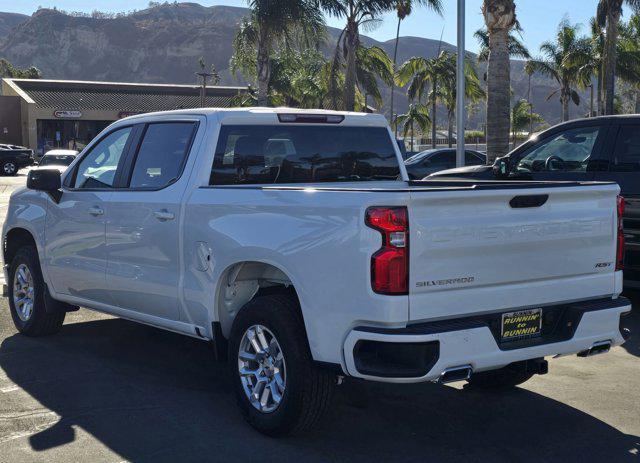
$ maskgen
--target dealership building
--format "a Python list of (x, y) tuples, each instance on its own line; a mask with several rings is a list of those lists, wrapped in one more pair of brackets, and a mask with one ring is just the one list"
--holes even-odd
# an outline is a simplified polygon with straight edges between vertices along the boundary
[[(2, 82), (0, 101), (0, 143), (5, 143), (26, 146), (41, 154), (53, 148), (81, 149), (104, 128), (114, 121), (132, 115), (156, 111), (196, 108), (201, 106), (201, 87), (196, 85), (178, 85), (80, 81), (15, 79), (4, 78)], [(247, 91), (247, 87), (232, 87), (210, 86), (206, 88), (205, 107), (233, 107), (236, 96)]]

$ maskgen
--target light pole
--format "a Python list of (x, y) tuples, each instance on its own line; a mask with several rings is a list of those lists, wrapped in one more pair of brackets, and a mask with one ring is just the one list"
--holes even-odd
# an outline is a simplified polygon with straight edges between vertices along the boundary
[(587, 86), (590, 88), (590, 107), (589, 118), (594, 117), (594, 87), (593, 83), (591, 83)]
[(465, 61), (465, 0), (457, 0), (457, 75), (456, 114), (457, 122), (456, 164), (457, 168), (465, 165), (465, 129), (466, 119), (465, 96), (466, 91), (465, 84), (465, 75), (464, 71)]

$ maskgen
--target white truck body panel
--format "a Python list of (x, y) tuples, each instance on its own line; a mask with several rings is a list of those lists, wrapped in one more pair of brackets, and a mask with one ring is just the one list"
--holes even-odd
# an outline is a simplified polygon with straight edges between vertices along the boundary
[[(585, 313), (575, 334), (566, 341), (502, 351), (487, 327), (428, 334), (402, 334), (410, 324), (600, 299), (615, 301), (621, 291), (621, 272), (616, 270), (616, 197), (620, 189), (615, 184), (511, 186), (506, 183), (482, 189), (469, 182), (454, 186), (435, 182), (416, 185), (403, 181), (261, 185), (209, 186), (209, 177), (221, 125), (278, 125), (278, 112), (305, 113), (289, 109), (275, 109), (182, 111), (136, 116), (118, 122), (105, 130), (156, 121), (198, 120), (199, 128), (181, 176), (167, 188), (154, 191), (115, 190), (99, 195), (105, 213), (89, 227), (87, 211), (97, 194), (64, 189), (59, 205), (41, 191), (21, 190), (13, 194), (2, 236), (19, 227), (32, 233), (40, 255), (44, 279), (53, 298), (207, 340), (215, 336), (213, 324), (219, 324), (223, 335), (228, 336), (240, 299), (254, 297), (258, 280), (234, 281), (234, 271), (260, 262), (274, 269), (269, 280), (293, 286), (299, 299), (313, 360), (339, 365), (345, 374), (386, 381), (420, 381), (436, 379), (444, 368), (469, 363), (479, 370), (501, 367), (515, 361), (586, 350), (596, 341), (609, 340), (614, 346), (624, 341), (618, 328), (620, 315), (631, 307), (614, 303), (612, 308)], [(406, 206), (409, 214), (409, 295), (390, 296), (374, 293), (371, 281), (371, 257), (381, 245), (381, 234), (365, 225), (365, 211), (372, 206)], [(360, 339), (402, 342), (437, 340), (441, 343), (440, 358), (427, 375), (417, 378), (384, 378), (361, 374), (354, 365), (353, 348)], [(383, 116), (314, 111), (314, 113), (344, 115), (343, 126), (387, 127)], [(514, 209), (508, 205), (513, 196), (549, 195), (541, 207)], [(378, 333), (357, 330), (362, 326), (389, 331)], [(172, 219), (158, 219), (157, 212), (170, 213)], [(407, 179), (403, 163), (399, 161), (401, 178)], [(67, 176), (82, 158), (82, 153), (67, 171)]]

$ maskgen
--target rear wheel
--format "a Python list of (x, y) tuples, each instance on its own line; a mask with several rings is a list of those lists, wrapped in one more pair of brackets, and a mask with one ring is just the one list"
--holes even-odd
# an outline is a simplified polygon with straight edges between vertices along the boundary
[(313, 427), (328, 409), (335, 382), (334, 375), (317, 367), (312, 361), (307, 342), (303, 323), (300, 317), (296, 300), (291, 296), (276, 294), (256, 298), (245, 305), (234, 321), (229, 344), (229, 362), (237, 401), (244, 417), (257, 430), (270, 436), (283, 436), (303, 432)]
[(11, 314), (15, 325), (19, 332), (28, 336), (44, 336), (58, 332), (63, 324), (66, 313), (58, 310), (47, 312), (45, 301), (46, 293), (39, 262), (37, 251), (34, 246), (25, 246), (18, 250), (9, 267), (8, 295)]
[(17, 166), (15, 162), (10, 160), (9, 160), (2, 162), (0, 169), (1, 173), (6, 176), (12, 176), (16, 175), (18, 170)]
[(499, 369), (476, 373), (474, 373), (468, 381), (469, 385), (475, 387), (483, 389), (511, 389), (531, 379), (537, 373), (526, 371), (523, 365), (516, 363)]

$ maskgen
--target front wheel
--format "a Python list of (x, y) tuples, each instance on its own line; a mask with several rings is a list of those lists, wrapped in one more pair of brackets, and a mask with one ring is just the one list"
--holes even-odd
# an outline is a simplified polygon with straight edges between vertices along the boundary
[(18, 169), (17, 164), (13, 161), (9, 160), (3, 162), (0, 168), (1, 173), (6, 176), (15, 176), (17, 173)]
[(44, 336), (58, 332), (63, 324), (66, 313), (62, 311), (47, 311), (45, 301), (46, 293), (36, 248), (32, 246), (25, 246), (18, 250), (9, 267), (9, 281), (7, 281), (10, 311), (15, 325), (19, 332), (28, 336)]
[(275, 294), (256, 298), (245, 305), (234, 321), (229, 342), (229, 361), (236, 398), (243, 415), (248, 422), (259, 431), (270, 436), (283, 436), (300, 433), (313, 427), (328, 409), (335, 382), (334, 375), (317, 367), (312, 361), (307, 342), (303, 323), (300, 316), (295, 298), (287, 295)]

